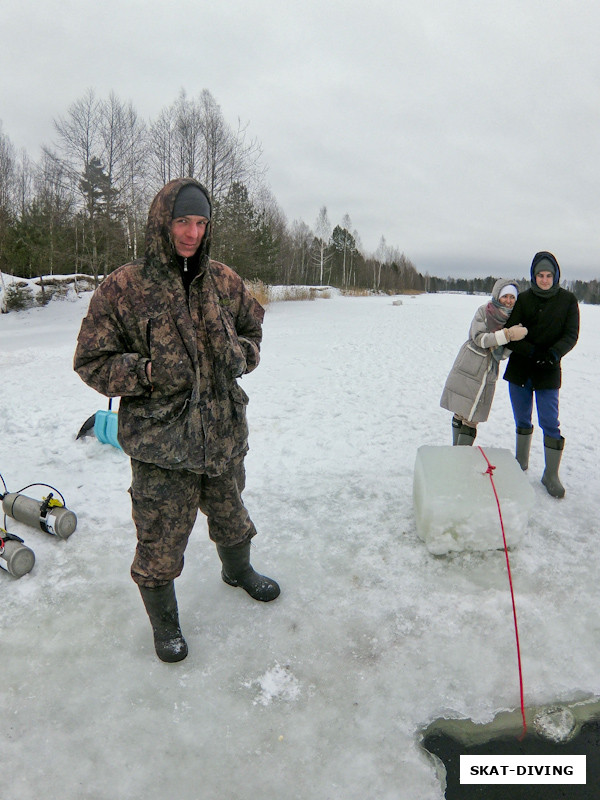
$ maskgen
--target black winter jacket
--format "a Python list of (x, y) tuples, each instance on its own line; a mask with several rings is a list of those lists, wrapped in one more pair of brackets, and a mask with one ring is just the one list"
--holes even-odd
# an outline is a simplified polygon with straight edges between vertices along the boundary
[[(534, 389), (556, 389), (561, 387), (561, 372), (560, 359), (574, 347), (577, 342), (579, 333), (579, 309), (577, 300), (574, 294), (560, 287), (556, 292), (542, 297), (531, 289), (520, 293), (511, 314), (510, 321), (511, 326), (520, 323), (528, 328), (528, 335), (521, 341), (510, 343), (511, 355), (503, 377), (507, 381), (523, 386), (530, 378)], [(542, 354), (552, 352), (557, 358), (553, 364), (539, 366), (537, 362)], [(559, 281), (560, 273), (557, 262), (555, 284)], [(532, 263), (532, 284), (534, 280)]]

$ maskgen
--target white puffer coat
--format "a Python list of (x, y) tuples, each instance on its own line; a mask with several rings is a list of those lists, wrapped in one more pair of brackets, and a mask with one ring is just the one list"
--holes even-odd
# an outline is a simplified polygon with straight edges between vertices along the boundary
[[(508, 348), (498, 349), (498, 343), (495, 333), (488, 328), (486, 313), (487, 303), (479, 307), (471, 323), (468, 340), (461, 347), (446, 381), (440, 401), (440, 405), (465, 420), (474, 423), (484, 422), (488, 418), (494, 395), (499, 369), (499, 361), (506, 358), (511, 354)], [(496, 301), (504, 287), (511, 284), (516, 285), (516, 281), (509, 279), (499, 279), (493, 287), (492, 296)]]

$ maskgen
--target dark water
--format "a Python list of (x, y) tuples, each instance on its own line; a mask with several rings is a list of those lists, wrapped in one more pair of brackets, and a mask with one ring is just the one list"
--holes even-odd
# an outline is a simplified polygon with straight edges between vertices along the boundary
[[(600, 716), (582, 723), (573, 737), (564, 743), (548, 741), (537, 734), (528, 732), (522, 742), (513, 734), (467, 744), (447, 731), (434, 729), (425, 734), (422, 745), (427, 751), (441, 759), (446, 769), (446, 800), (600, 800)], [(507, 784), (460, 784), (460, 755), (548, 755), (559, 756), (586, 755), (586, 785), (532, 784), (511, 785)]]

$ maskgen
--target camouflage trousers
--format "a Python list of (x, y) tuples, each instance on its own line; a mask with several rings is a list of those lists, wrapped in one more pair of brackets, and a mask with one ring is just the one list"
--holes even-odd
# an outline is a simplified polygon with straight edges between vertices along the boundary
[(132, 579), (141, 586), (152, 587), (163, 585), (181, 574), (184, 563), (184, 552), (199, 509), (207, 516), (209, 536), (215, 543), (226, 547), (238, 544), (254, 536), (256, 530), (242, 501), (241, 494), (245, 485), (245, 470), (243, 456), (219, 476), (213, 477), (184, 470), (166, 470), (155, 465), (131, 459), (132, 483), (129, 490), (132, 500), (132, 515), (136, 527), (138, 543), (131, 569)]

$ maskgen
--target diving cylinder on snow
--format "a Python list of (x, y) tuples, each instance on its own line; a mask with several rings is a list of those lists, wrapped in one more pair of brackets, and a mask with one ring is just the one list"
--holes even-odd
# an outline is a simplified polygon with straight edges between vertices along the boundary
[(77, 523), (77, 518), (74, 513), (61, 504), (52, 501), (52, 493), (42, 501), (33, 499), (19, 493), (8, 493), (3, 496), (2, 505), (5, 513), (16, 520), (54, 535), (66, 540), (74, 531)]
[(35, 556), (32, 550), (24, 545), (18, 538), (3, 538), (0, 532), (0, 567), (8, 572), (16, 578), (19, 578), (31, 571), (35, 562)]

